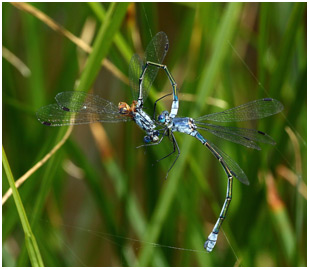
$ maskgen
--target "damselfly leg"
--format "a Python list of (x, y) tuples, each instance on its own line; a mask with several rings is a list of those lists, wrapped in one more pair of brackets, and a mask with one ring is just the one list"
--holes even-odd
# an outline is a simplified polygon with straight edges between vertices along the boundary
[(157, 102), (163, 99), (168, 96), (172, 95), (172, 93), (168, 94), (167, 94), (161, 97), (155, 101), (154, 106), (153, 120), (155, 121), (156, 119), (156, 110)]
[(167, 172), (165, 180), (168, 176), (168, 174), (173, 167), (180, 155), (180, 150), (177, 142), (174, 136), (173, 132), (170, 132), (171, 138), (172, 136), (173, 148), (174, 148), (173, 152), (172, 152), (166, 156), (162, 158), (159, 160), (158, 161), (162, 160), (174, 153), (175, 153), (175, 148), (177, 148), (178, 153), (175, 159), (170, 167)]
[(167, 75), (170, 82), (172, 86), (173, 101), (172, 104), (170, 115), (172, 118), (176, 116), (178, 112), (178, 102), (177, 89), (177, 85), (174, 79), (168, 69), (166, 65), (164, 65), (157, 63), (149, 61), (147, 61), (144, 67), (141, 75), (139, 79), (139, 83), (140, 91), (141, 92), (143, 82), (145, 78), (144, 77), (148, 67), (150, 67), (150, 66), (163, 69)]

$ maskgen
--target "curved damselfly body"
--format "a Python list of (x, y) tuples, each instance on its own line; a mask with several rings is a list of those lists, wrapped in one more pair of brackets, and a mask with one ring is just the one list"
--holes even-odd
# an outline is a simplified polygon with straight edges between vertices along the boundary
[[(147, 135), (144, 138), (145, 142), (155, 142), (159, 140), (159, 133), (156, 129), (156, 124), (147, 113), (143, 111), (143, 104), (147, 97), (152, 84), (158, 72), (158, 68), (163, 68), (169, 76), (167, 69), (162, 63), (169, 47), (168, 38), (164, 32), (158, 32), (152, 39), (146, 49), (143, 62), (137, 54), (133, 55), (130, 62), (129, 69), (129, 74), (130, 84), (134, 100), (131, 106), (124, 102), (120, 102), (117, 106), (111, 102), (100, 97), (100, 96), (78, 91), (68, 91), (57, 94), (55, 98), (57, 103), (48, 105), (40, 108), (37, 112), (37, 118), (42, 124), (50, 126), (77, 125), (98, 122), (124, 122), (133, 120), (139, 127), (145, 131)], [(174, 101), (172, 106), (175, 113), (178, 114), (174, 107), (177, 103), (176, 86), (172, 84), (174, 90), (173, 91)], [(171, 84), (174, 80), (169, 75)]]
[(222, 207), (220, 215), (213, 229), (203, 247), (210, 253), (215, 246), (220, 228), (226, 216), (232, 197), (232, 183), (234, 177), (244, 184), (249, 185), (249, 181), (246, 175), (236, 162), (232, 160), (229, 156), (204, 137), (199, 131), (207, 131), (219, 137), (244, 146), (260, 150), (260, 148), (256, 142), (268, 143), (274, 145), (275, 141), (267, 134), (258, 130), (234, 127), (222, 126), (207, 122), (209, 121), (218, 122), (236, 122), (260, 119), (279, 113), (283, 110), (283, 105), (277, 100), (270, 98), (263, 98), (265, 99), (256, 100), (227, 110), (217, 113), (208, 114), (195, 119), (187, 117), (178, 117), (170, 118), (168, 111), (163, 111), (158, 118), (158, 122), (165, 125), (165, 131), (162, 137), (158, 143), (162, 142), (163, 136), (171, 136), (174, 146), (174, 152), (177, 147), (178, 152), (177, 157), (168, 171), (172, 168), (180, 154), (179, 148), (173, 133), (178, 132), (184, 133), (192, 136), (199, 140), (203, 145), (207, 147), (218, 160), (227, 176), (228, 180), (227, 185), (227, 191), (225, 201)]

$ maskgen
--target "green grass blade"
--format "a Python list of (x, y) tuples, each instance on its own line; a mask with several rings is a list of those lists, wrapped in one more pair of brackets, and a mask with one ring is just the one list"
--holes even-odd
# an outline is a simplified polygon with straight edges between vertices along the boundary
[[(126, 41), (120, 33), (117, 33), (114, 40), (117, 47), (128, 64), (134, 52), (131, 49)], [(104, 8), (101, 3), (97, 2), (89, 2), (86, 4), (88, 4), (94, 13), (101, 22), (104, 22), (106, 17), (106, 12), (104, 9)]]
[(127, 9), (128, 3), (111, 3), (105, 19), (99, 31), (96, 39), (93, 46), (93, 50), (88, 59), (84, 70), (82, 74), (80, 83), (77, 87), (77, 90), (86, 90), (90, 88), (92, 84), (100, 69), (102, 60), (106, 55), (113, 41), (113, 37), (118, 30), (122, 21), (124, 16)]
[(298, 32), (294, 30), (298, 28), (298, 26), (302, 21), (303, 17), (303, 13), (306, 9), (306, 3), (294, 3), (294, 7), (291, 15), (288, 22), (287, 29), (285, 35), (284, 41), (279, 51), (279, 56), (277, 65), (278, 67), (274, 73), (273, 78), (271, 85), (271, 93), (279, 92), (284, 82), (289, 65), (289, 62), (291, 58), (293, 50), (291, 49), (295, 44), (295, 37)]
[(25, 242), (28, 252), (28, 253), (32, 266), (38, 267), (42, 267), (44, 266), (43, 262), (37, 243), (34, 235), (32, 232), (27, 216), (21, 199), (18, 191), (15, 185), (15, 180), (14, 180), (12, 172), (5, 152), (3, 146), (2, 147), (2, 160), (4, 169), (11, 188), (12, 190), (13, 196), (15, 203), (19, 216), (23, 229), (25, 236)]
[(276, 209), (278, 210), (272, 210), (271, 213), (272, 220), (277, 230), (277, 235), (282, 245), (285, 254), (285, 258), (290, 264), (295, 253), (295, 233), (293, 232), (288, 214), (285, 208), (283, 207), (281, 208)]
[[(265, 84), (266, 71), (264, 61), (267, 49), (267, 36), (269, 29), (269, 27), (267, 27), (269, 23), (269, 11), (268, 7), (269, 3), (261, 3), (260, 10), (260, 15), (259, 26), (260, 32), (258, 36), (258, 77), (261, 85)], [(260, 94), (265, 94), (262, 90)]]
[[(40, 30), (40, 22), (30, 14), (25, 13), (23, 16), (24, 24), (26, 28), (27, 35), (24, 36), (24, 38), (26, 45), (27, 64), (31, 72), (31, 79), (27, 80), (27, 83), (29, 83), (29, 94), (27, 95), (29, 99), (29, 103), (31, 102), (33, 106), (37, 107), (41, 105), (44, 99), (44, 94), (45, 90), (43, 70), (43, 63), (42, 52), (39, 44), (41, 44), (41, 40), (43, 36), (37, 34)], [(33, 7), (34, 6), (38, 8), (43, 5), (40, 3), (33, 3)]]

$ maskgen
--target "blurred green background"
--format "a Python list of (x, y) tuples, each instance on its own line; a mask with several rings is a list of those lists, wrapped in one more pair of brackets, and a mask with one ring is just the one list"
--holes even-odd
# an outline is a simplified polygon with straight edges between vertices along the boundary
[[(166, 180), (165, 175), (175, 157), (155, 162), (173, 149), (168, 138), (161, 145), (135, 149), (143, 143), (144, 133), (133, 123), (76, 126), (65, 144), (19, 188), (19, 193), (45, 266), (274, 266), (306, 266), (307, 256), (307, 166), (307, 108), (307, 22), (306, 3), (139, 3), (135, 4), (83, 3), (32, 3), (29, 7), (34, 7), (75, 36), (95, 47), (91, 61), (88, 54), (45, 21), (37, 19), (34, 14), (7, 3), (2, 3), (3, 72), (2, 77), (3, 144), (15, 181), (46, 155), (62, 138), (67, 128), (42, 126), (34, 114), (40, 107), (53, 102), (56, 93), (82, 87), (86, 91), (91, 90), (116, 104), (120, 101), (132, 102), (131, 92), (127, 82), (129, 60), (135, 51), (142, 54), (152, 37), (159, 31), (163, 31), (169, 36), (170, 46), (165, 62), (178, 84), (180, 103), (179, 116), (194, 116), (219, 111), (260, 98), (271, 97), (280, 100), (285, 108), (282, 113), (260, 121), (238, 125), (265, 131), (277, 141), (276, 146), (262, 145), (262, 151), (256, 151), (218, 139), (206, 133), (204, 135), (234, 159), (246, 173), (251, 183), (248, 187), (234, 179), (232, 202), (213, 253), (205, 253), (203, 245), (217, 219), (226, 194), (226, 176), (218, 162), (196, 139), (182, 134), (175, 134), (182, 154)], [(11, 196), (2, 207), (2, 266), (26, 266), (30, 264), (23, 231), (13, 198)], [(172, 90), (164, 72), (160, 71), (145, 106), (148, 113), (153, 113), (153, 101)], [(121, 79), (99, 63), (105, 56), (125, 78)], [(2, 195), (9, 189), (7, 177), (3, 171)], [(159, 111), (170, 108), (171, 98), (161, 103)], [(106, 10), (112, 10), (109, 17)]]

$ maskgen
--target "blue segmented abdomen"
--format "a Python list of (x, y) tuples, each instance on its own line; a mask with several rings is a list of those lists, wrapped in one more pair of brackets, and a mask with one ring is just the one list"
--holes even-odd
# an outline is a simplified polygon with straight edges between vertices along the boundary
[(204, 138), (200, 133), (196, 131), (195, 137), (203, 144), (205, 144), (207, 141), (208, 140)]

